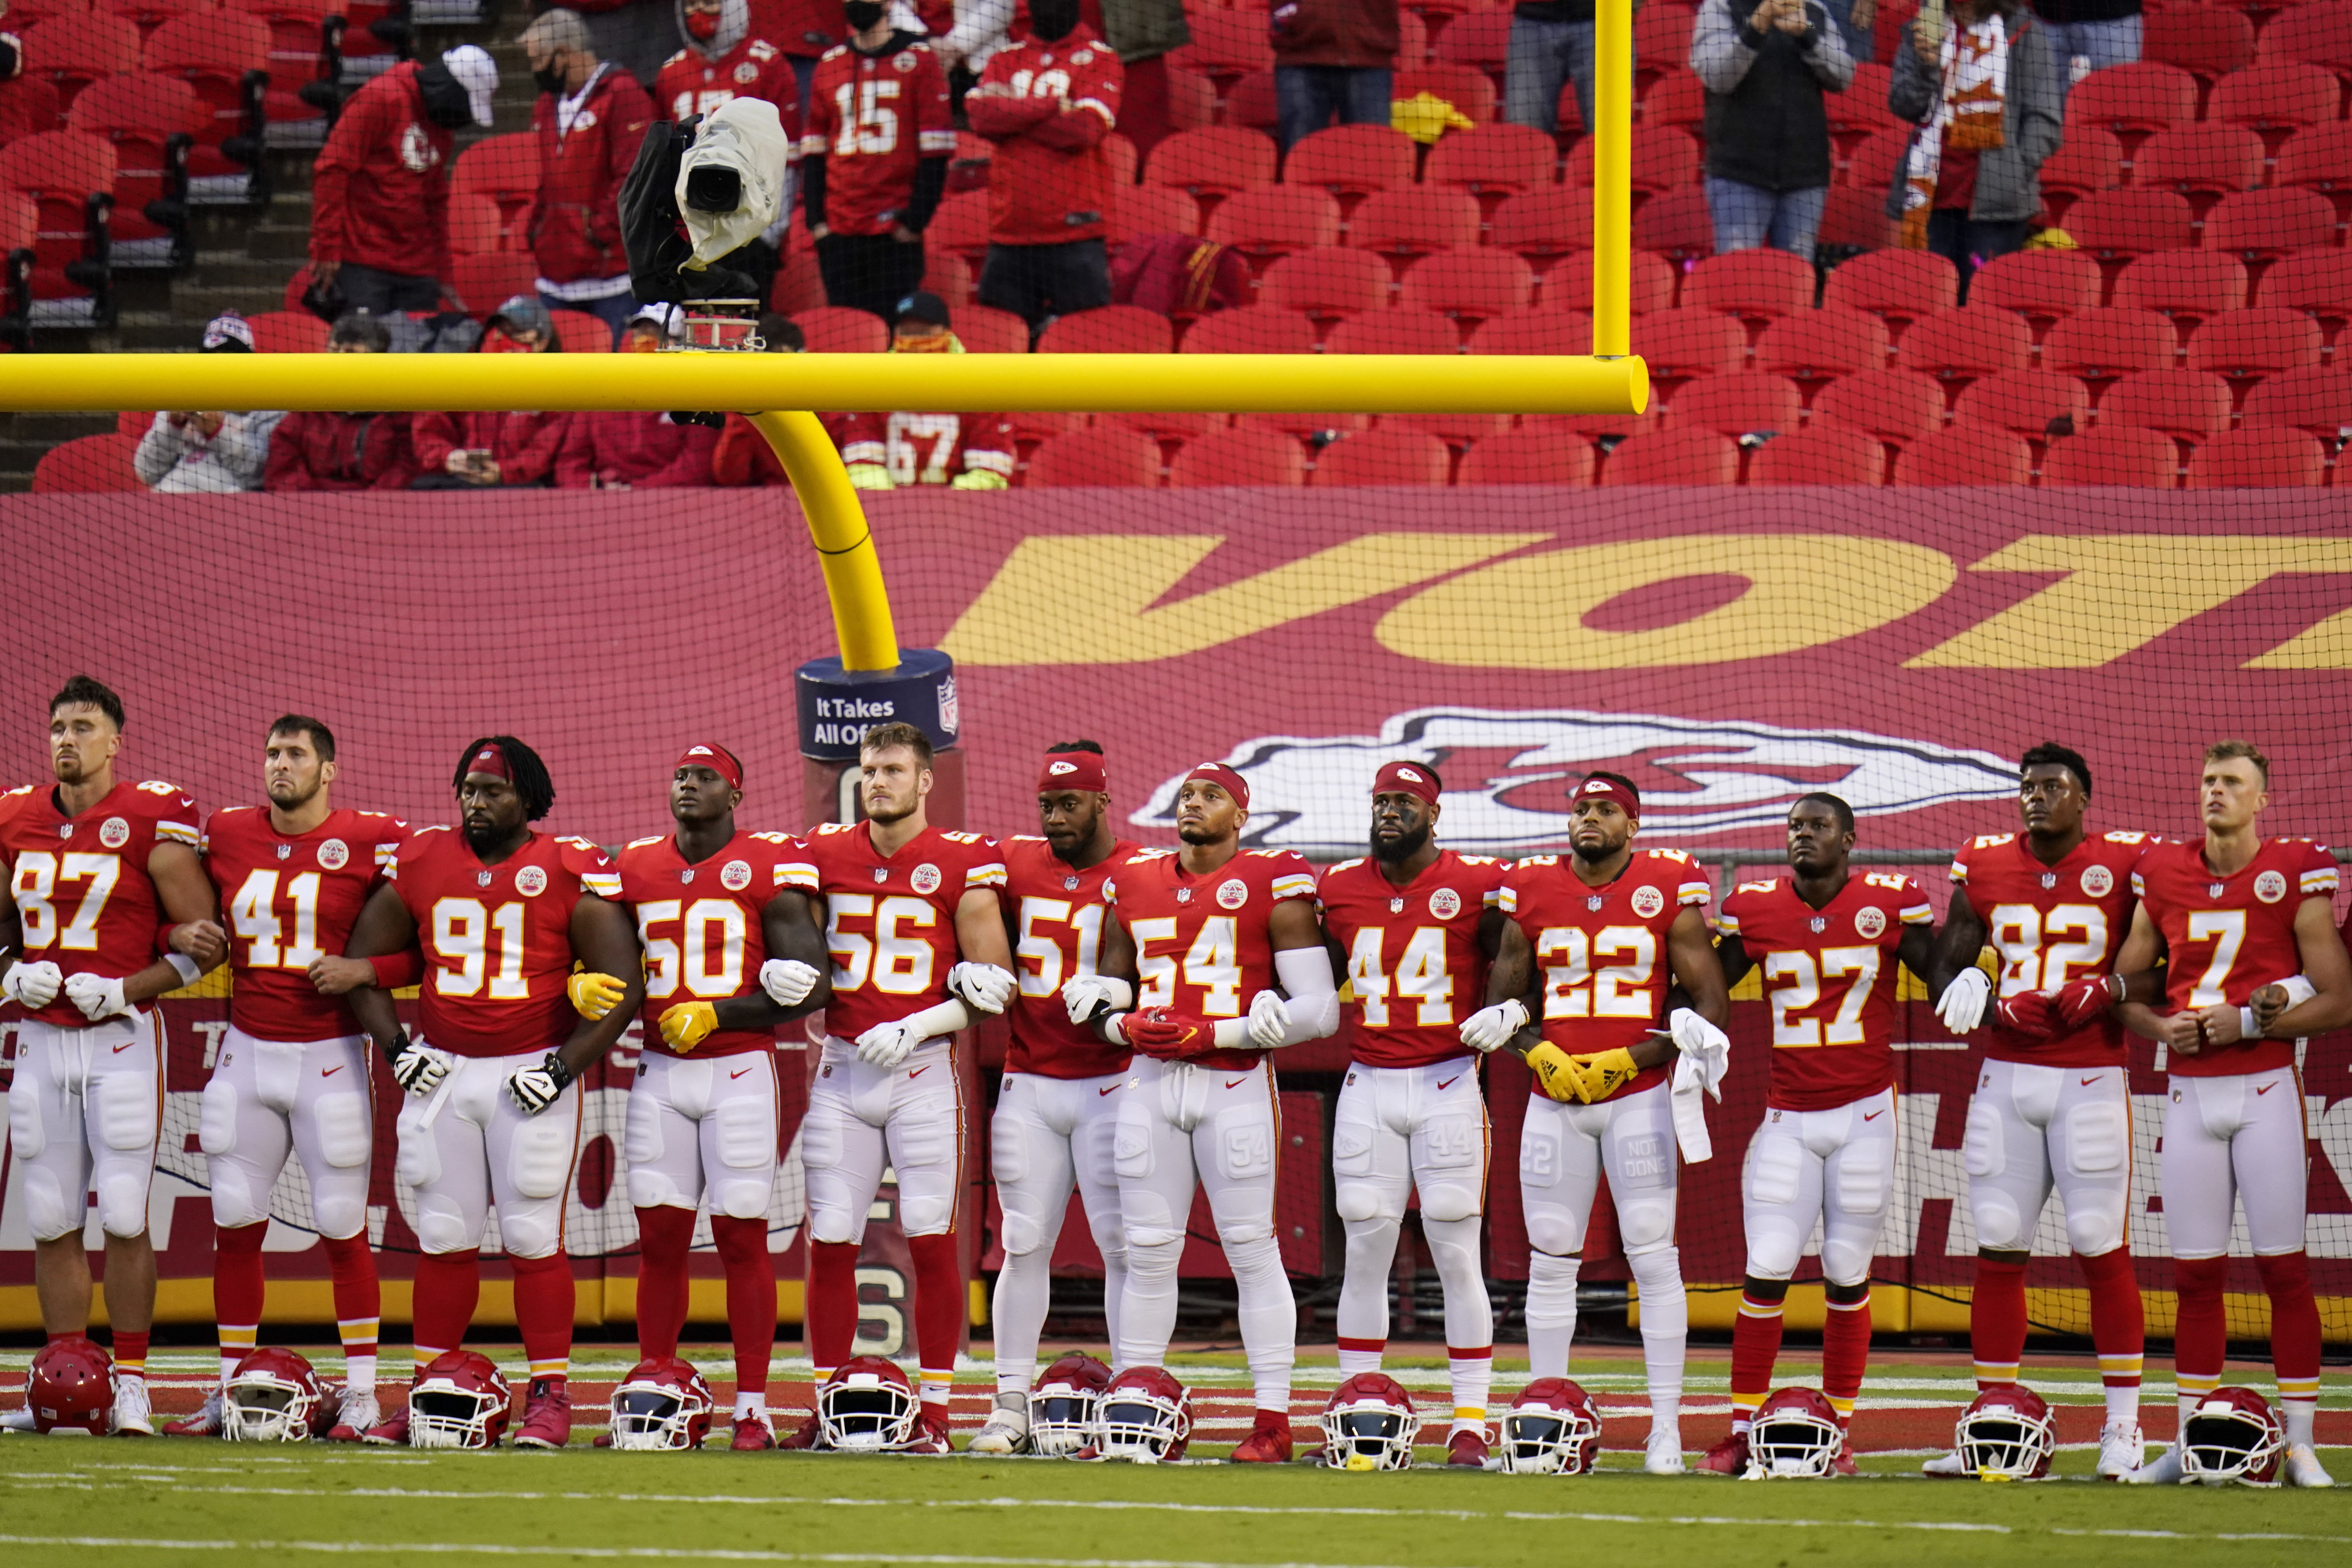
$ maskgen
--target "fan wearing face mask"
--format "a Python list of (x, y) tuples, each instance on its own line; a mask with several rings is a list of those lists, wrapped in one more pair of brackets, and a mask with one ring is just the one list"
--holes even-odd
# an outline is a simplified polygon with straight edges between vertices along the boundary
[(890, 323), (898, 302), (918, 289), (926, 268), (922, 234), (944, 193), (948, 166), (956, 148), (946, 76), (938, 58), (916, 33), (895, 26), (882, 0), (846, 0), (841, 8), (851, 39), (821, 58), (809, 93), (800, 172), (805, 215), (830, 305), (866, 310)]
[(659, 114), (676, 121), (708, 113), (740, 97), (761, 99), (776, 106), (796, 158), (803, 123), (799, 91), (789, 57), (754, 26), (750, 0), (676, 0), (681, 47), (662, 67), (655, 83), (654, 99)]
[(559, 7), (543, 13), (524, 32), (520, 41), (541, 96), (533, 107), (533, 130), (538, 144), (540, 180), (521, 222), (537, 266), (537, 292), (549, 309), (571, 309), (595, 314), (618, 334), (635, 308), (620, 228), (618, 193), (656, 111), (647, 93), (627, 71), (597, 55), (581, 15)]

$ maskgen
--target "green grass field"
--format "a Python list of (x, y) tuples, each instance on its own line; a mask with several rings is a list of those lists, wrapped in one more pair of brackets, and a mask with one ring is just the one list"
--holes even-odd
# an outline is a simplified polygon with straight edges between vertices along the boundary
[[(422, 1563), (457, 1559), (1084, 1565), (1087, 1568), (1224, 1568), (1224, 1564), (1450, 1565), (1554, 1564), (1597, 1552), (1618, 1559), (1781, 1565), (1921, 1558), (1940, 1564), (2049, 1563), (2329, 1563), (2352, 1547), (2352, 1492), (2124, 1488), (2090, 1480), (2091, 1449), (2069, 1445), (2049, 1484), (2000, 1485), (1919, 1479), (1917, 1454), (1894, 1446), (1948, 1425), (1967, 1387), (1953, 1367), (1894, 1363), (1876, 1368), (1855, 1430), (1864, 1437), (1864, 1478), (1814, 1484), (1649, 1478), (1639, 1473), (1639, 1363), (1601, 1361), (1576, 1368), (1611, 1416), (1602, 1473), (1586, 1478), (1521, 1478), (1444, 1471), (1439, 1448), (1421, 1451), (1430, 1468), (1374, 1476), (1202, 1462), (1150, 1468), (1023, 1459), (927, 1459), (773, 1454), (613, 1455), (586, 1447), (602, 1412), (585, 1409), (567, 1453), (438, 1454), (319, 1447), (256, 1447), (193, 1441), (0, 1438), (0, 1560), (11, 1564), (202, 1561), (226, 1552), (275, 1563)], [(2096, 1418), (2096, 1380), (2036, 1369), (2029, 1378), (2059, 1405), (2069, 1438)], [(1695, 1447), (1719, 1427), (1724, 1363), (1695, 1360), (1685, 1434)], [(202, 1357), (163, 1358), (164, 1405), (192, 1405)], [(600, 1400), (622, 1367), (602, 1353), (577, 1367), (583, 1405)], [(1301, 1368), (1300, 1415), (1337, 1377), (1328, 1366)], [(2322, 1436), (2333, 1436), (2352, 1378), (2330, 1376)], [(959, 1426), (976, 1426), (985, 1386), (959, 1387)], [(1195, 1454), (1220, 1454), (1239, 1427), (1219, 1417)], [(1190, 1373), (1198, 1387), (1230, 1381), (1223, 1367), (1204, 1363)], [(2352, 1449), (2323, 1451), (2338, 1477), (2352, 1476)], [(782, 1382), (778, 1405), (804, 1400), (805, 1385)], [(1404, 1369), (1409, 1383), (1434, 1384), (1434, 1370)]]

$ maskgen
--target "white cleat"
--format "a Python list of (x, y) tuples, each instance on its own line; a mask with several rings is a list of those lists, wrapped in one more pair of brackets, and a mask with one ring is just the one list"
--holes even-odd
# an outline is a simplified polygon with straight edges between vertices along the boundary
[(223, 1435), (223, 1391), (217, 1386), (207, 1393), (205, 1402), (198, 1411), (190, 1416), (167, 1424), (163, 1430), (166, 1436), (217, 1437)]
[(2137, 1424), (2110, 1423), (2102, 1429), (2095, 1475), (2101, 1479), (2125, 1479), (2142, 1468), (2146, 1462), (2146, 1445), (2141, 1429)]
[(996, 1404), (987, 1421), (970, 1441), (967, 1451), (984, 1455), (1011, 1455), (1024, 1452), (1029, 1446), (1027, 1399), (1025, 1394), (1005, 1393), (996, 1395)]
[(1939, 1478), (1966, 1478), (1972, 1475), (1959, 1452), (1953, 1452), (1925, 1461), (1920, 1468), (1924, 1476)]
[(37, 1428), (28, 1394), (26, 1403), (21, 1406), (0, 1415), (0, 1433), (36, 1433)]
[(1645, 1473), (1656, 1476), (1678, 1476), (1687, 1473), (1677, 1427), (1653, 1430), (1647, 1438), (1643, 1466)]
[(347, 1386), (342, 1392), (335, 1420), (328, 1435), (329, 1440), (338, 1442), (361, 1442), (370, 1428), (380, 1424), (383, 1418), (373, 1386), (362, 1389)]
[(2128, 1484), (2179, 1484), (2184, 1479), (2184, 1470), (2180, 1452), (2177, 1446), (2168, 1446), (2158, 1453), (2156, 1458), (2137, 1469), (2119, 1478)]
[(112, 1381), (113, 1406), (109, 1428), (112, 1435), (149, 1436), (154, 1436), (147, 1385), (143, 1378), (117, 1373)]
[(2321, 1464), (2313, 1447), (2305, 1444), (2293, 1444), (2286, 1448), (2280, 1479), (2285, 1486), (2298, 1488), (2328, 1489), (2334, 1486), (2332, 1478)]

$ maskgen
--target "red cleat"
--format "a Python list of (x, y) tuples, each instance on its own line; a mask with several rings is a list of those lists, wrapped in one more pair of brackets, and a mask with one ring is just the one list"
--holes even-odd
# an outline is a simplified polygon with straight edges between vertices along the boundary
[(912, 1455), (927, 1456), (946, 1455), (953, 1452), (949, 1422), (943, 1414), (936, 1414), (926, 1405), (919, 1416), (916, 1426), (903, 1452)]
[(1695, 1467), (1700, 1473), (1714, 1473), (1738, 1478), (1746, 1472), (1749, 1463), (1748, 1437), (1746, 1433), (1735, 1433), (1710, 1447)]
[(523, 1423), (514, 1438), (516, 1447), (560, 1450), (568, 1444), (571, 1429), (571, 1405), (564, 1380), (545, 1378), (532, 1381), (529, 1385)]
[(790, 1434), (777, 1440), (776, 1446), (779, 1449), (788, 1451), (805, 1451), (824, 1447), (821, 1425), (817, 1415), (812, 1413), (803, 1424)]
[(730, 1450), (737, 1452), (762, 1451), (776, 1448), (778, 1441), (764, 1413), (736, 1416), (733, 1423)]
[(608, 1430), (594, 1436), (592, 1441), (592, 1447), (598, 1448), (610, 1448), (613, 1444), (613, 1434)]
[(404, 1407), (402, 1411), (366, 1429), (362, 1436), (362, 1441), (368, 1445), (404, 1447), (409, 1443), (409, 1416)]
[(1851, 1443), (1850, 1434), (1842, 1435), (1840, 1447), (1832, 1463), (1832, 1473), (1840, 1476), (1852, 1477), (1858, 1472)]
[(1465, 1429), (1454, 1434), (1449, 1440), (1446, 1467), (1484, 1468), (1489, 1456), (1489, 1445), (1482, 1430)]
[(1253, 1430), (1234, 1450), (1228, 1458), (1234, 1463), (1287, 1463), (1294, 1458), (1293, 1437), (1286, 1412), (1257, 1411)]

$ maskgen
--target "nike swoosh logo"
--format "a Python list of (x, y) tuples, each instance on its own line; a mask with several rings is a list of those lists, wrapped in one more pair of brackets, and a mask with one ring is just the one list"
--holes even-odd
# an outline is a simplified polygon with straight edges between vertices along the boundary
[(2083, 1086), (2090, 1086), (2099, 1081), (2098, 1077), (2095, 1076), (2082, 1078), (2078, 1082)]
[(739, 1079), (752, 1070), (749, 1067), (730, 1074), (730, 1080)]
[(1874, 1120), (1880, 1115), (1885, 1114), (1883, 1107), (1880, 1110), (1867, 1113), (1864, 1117), (1865, 1122)]
[(924, 1067), (909, 1071), (908, 1077), (910, 1080), (920, 1076), (930, 1068), (931, 1064), (928, 1064)]
[(1439, 1082), (1435, 1085), (1436, 1090), (1442, 1091), (1450, 1087), (1451, 1083), (1458, 1080), (1460, 1074), (1454, 1077)]
[(342, 1063), (321, 1070), (321, 1078), (330, 1077), (342, 1069)]
[(1117, 1090), (1121, 1086), (1114, 1085), (1098, 1090), (1098, 1097), (1107, 1097)]
[(1224, 1087), (1230, 1089), (1248, 1080), (1246, 1076), (1225, 1081)]
[(116, 1046), (111, 1048), (112, 1054), (120, 1054), (123, 1051), (129, 1049), (136, 1041)]
[(2267, 1094), (2270, 1090), (2278, 1086), (2274, 1083), (2257, 1086), (2255, 1091), (2258, 1096)]

